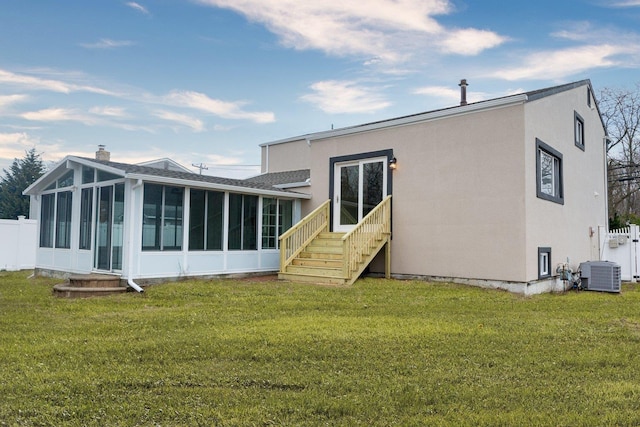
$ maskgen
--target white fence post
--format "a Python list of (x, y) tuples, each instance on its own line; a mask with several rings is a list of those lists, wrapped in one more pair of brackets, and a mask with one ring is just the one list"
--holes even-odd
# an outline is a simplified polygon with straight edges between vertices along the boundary
[(629, 238), (631, 273), (631, 281), (636, 282), (640, 275), (638, 273), (638, 245), (640, 233), (640, 226), (633, 224), (629, 226)]

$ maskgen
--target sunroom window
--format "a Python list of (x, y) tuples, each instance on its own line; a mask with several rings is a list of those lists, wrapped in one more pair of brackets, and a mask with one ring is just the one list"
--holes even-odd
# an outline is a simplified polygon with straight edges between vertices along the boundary
[(184, 189), (180, 187), (165, 186), (156, 184), (145, 184), (144, 186), (142, 250), (181, 250), (182, 246), (183, 197)]
[(228, 250), (253, 250), (257, 249), (257, 212), (258, 196), (236, 194), (230, 193), (229, 198), (228, 240)]
[(272, 198), (263, 198), (262, 221), (262, 249), (278, 249), (278, 238), (292, 226), (292, 210), (293, 202), (290, 200), (283, 200)]

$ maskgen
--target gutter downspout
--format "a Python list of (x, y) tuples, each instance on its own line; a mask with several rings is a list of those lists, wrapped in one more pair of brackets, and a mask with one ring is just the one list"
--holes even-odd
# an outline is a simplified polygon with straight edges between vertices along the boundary
[(144, 293), (144, 289), (134, 282), (132, 277), (133, 269), (133, 232), (134, 228), (132, 222), (133, 224), (134, 212), (135, 214), (133, 199), (134, 201), (133, 192), (134, 190), (140, 187), (143, 183), (142, 179), (138, 179), (135, 184), (131, 188), (129, 215), (130, 224), (129, 231), (129, 244), (128, 263), (127, 284), (136, 291), (140, 293)]

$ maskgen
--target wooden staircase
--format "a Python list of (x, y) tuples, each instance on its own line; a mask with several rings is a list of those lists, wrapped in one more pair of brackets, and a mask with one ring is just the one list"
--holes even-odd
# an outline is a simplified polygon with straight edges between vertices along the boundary
[(385, 275), (389, 278), (390, 270), (390, 196), (388, 196), (351, 231), (347, 233), (329, 232), (329, 200), (280, 237), (280, 253), (281, 257), (279, 278), (294, 281), (339, 285), (349, 285), (354, 282), (383, 247), (386, 247)]

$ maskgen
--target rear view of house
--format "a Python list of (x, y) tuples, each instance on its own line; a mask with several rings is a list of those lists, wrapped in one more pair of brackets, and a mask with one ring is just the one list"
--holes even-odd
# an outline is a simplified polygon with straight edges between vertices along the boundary
[[(359, 256), (368, 265), (352, 270), (357, 274), (365, 268), (372, 273), (387, 272), (396, 277), (418, 277), (453, 281), (507, 289), (527, 294), (551, 290), (558, 286), (556, 265), (566, 263), (575, 268), (582, 262), (599, 259), (598, 227), (607, 225), (606, 163), (605, 158), (606, 133), (589, 80), (555, 87), (439, 110), (346, 128), (304, 135), (261, 144), (263, 179), (294, 171), (298, 174), (308, 173), (308, 179), (287, 188), (312, 195), (301, 203), (303, 215), (320, 210), (326, 218), (326, 229), (317, 232), (328, 240), (328, 232), (345, 233), (355, 229), (378, 204), (384, 201), (389, 205), (388, 239), (381, 236), (382, 244), (372, 250), (379, 255), (369, 264), (369, 253)], [(303, 280), (320, 280), (321, 276), (333, 276), (318, 269), (318, 277), (313, 277), (313, 268), (301, 269), (293, 265), (297, 254), (309, 252), (298, 246), (281, 269), (281, 274)], [(308, 238), (301, 246), (315, 245)]]

